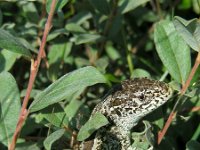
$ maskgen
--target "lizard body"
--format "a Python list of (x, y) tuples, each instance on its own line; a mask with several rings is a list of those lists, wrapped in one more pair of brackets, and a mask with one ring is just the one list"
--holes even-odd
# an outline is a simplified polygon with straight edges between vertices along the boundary
[(145, 78), (134, 78), (136, 79), (122, 81), (122, 83), (111, 90), (103, 100), (103, 101), (96, 105), (91, 115), (93, 115), (98, 112), (104, 115), (109, 120), (111, 124), (101, 128), (97, 132), (95, 138), (90, 144), (90, 146), (85, 147), (83, 142), (80, 149), (87, 150), (132, 150), (131, 146), (130, 137), (130, 131), (138, 122), (142, 118), (165, 103), (170, 98), (172, 94), (172, 90), (169, 85), (163, 82), (149, 79)]

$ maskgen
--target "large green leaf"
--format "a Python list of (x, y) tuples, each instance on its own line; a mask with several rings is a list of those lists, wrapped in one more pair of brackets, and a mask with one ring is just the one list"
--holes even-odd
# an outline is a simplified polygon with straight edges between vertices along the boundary
[(50, 150), (51, 150), (51, 148), (52, 144), (63, 136), (65, 131), (64, 129), (59, 129), (61, 130), (58, 130), (49, 135), (44, 141), (44, 145), (45, 149)]
[(19, 40), (8, 32), (2, 29), (0, 29), (0, 48), (3, 48), (8, 50), (14, 52), (21, 54), (27, 57), (31, 57), (31, 54), (28, 48), (25, 47), (23, 43), (22, 45), (22, 41), (21, 43), (20, 40)]
[(3, 73), (0, 73), (0, 113), (0, 142), (8, 146), (11, 142), (11, 139), (15, 130), (17, 122), (19, 115), (21, 105), (20, 104), (20, 96), (17, 85), (14, 78), (13, 77), (10, 73), (6, 72), (1, 72)]
[(94, 114), (84, 126), (82, 126), (78, 134), (77, 139), (78, 141), (82, 141), (86, 139), (93, 133), (98, 129), (103, 126), (104, 126), (109, 123), (109, 122), (105, 116), (99, 113), (95, 113), (97, 114)]
[(200, 51), (200, 24), (198, 20), (199, 19), (193, 19), (188, 21), (180, 17), (176, 16), (174, 19), (174, 24), (177, 30), (182, 37), (190, 47), (196, 51)]
[(186, 80), (190, 71), (191, 66), (190, 53), (189, 47), (185, 44), (184, 40), (179, 36), (172, 22), (170, 21), (164, 20), (166, 21), (160, 21), (160, 22), (156, 24), (155, 28), (154, 39), (156, 45), (156, 49), (160, 58), (172, 77), (178, 82), (183, 84)]
[(58, 102), (65, 99), (71, 100), (74, 95), (77, 96), (76, 92), (77, 93), (78, 93), (88, 86), (95, 85), (93, 84), (100, 83), (105, 83), (106, 81), (104, 77), (96, 68), (89, 66), (87, 67), (81, 68), (74, 71), (65, 75), (56, 81), (47, 88), (42, 92), (38, 94), (33, 102), (30, 107), (30, 111), (32, 112), (40, 110), (50, 105)]

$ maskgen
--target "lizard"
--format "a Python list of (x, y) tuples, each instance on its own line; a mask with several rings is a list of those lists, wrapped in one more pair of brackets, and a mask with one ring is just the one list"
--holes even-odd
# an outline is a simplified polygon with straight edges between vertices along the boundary
[(146, 78), (136, 78), (132, 79), (123, 81), (112, 89), (110, 91), (103, 99), (104, 100), (96, 105), (92, 112), (91, 116), (98, 112), (102, 114), (109, 120), (110, 124), (101, 128), (97, 130), (95, 138), (91, 140), (85, 141), (80, 145), (79, 149), (84, 150), (134, 150), (131, 146), (130, 136), (131, 130), (138, 122), (140, 120), (148, 114), (162, 105), (169, 100), (172, 95), (173, 91), (171, 87), (166, 83), (159, 81)]

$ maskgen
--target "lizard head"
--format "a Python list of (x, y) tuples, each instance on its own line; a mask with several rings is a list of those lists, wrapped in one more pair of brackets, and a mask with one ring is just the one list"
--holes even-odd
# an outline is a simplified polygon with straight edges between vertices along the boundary
[(163, 104), (168, 101), (172, 94), (172, 90), (169, 85), (163, 82), (155, 80), (153, 80), (145, 78), (134, 78), (136, 79), (122, 81), (122, 83), (116, 88), (104, 99), (102, 108), (103, 108), (108, 111), (104, 111), (104, 115), (108, 116), (112, 122), (118, 126), (122, 127), (125, 130), (129, 130), (135, 125), (136, 125), (139, 120)]

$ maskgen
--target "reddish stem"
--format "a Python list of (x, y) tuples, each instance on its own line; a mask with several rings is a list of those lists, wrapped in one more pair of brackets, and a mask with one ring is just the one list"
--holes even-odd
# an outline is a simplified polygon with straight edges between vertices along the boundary
[[(195, 61), (195, 63), (186, 82), (183, 86), (180, 92), (180, 96), (184, 95), (186, 91), (189, 86), (192, 79), (200, 63), (200, 52), (199, 52)], [(175, 117), (177, 113), (178, 112), (173, 110), (170, 114), (166, 123), (165, 124), (163, 129), (158, 134), (158, 144), (160, 144), (169, 127), (171, 123)]]
[(185, 84), (182, 88), (181, 92), (180, 92), (182, 96), (184, 94), (189, 86), (192, 79), (200, 63), (200, 53), (198, 53), (195, 63), (193, 67), (187, 80)]
[(197, 107), (194, 107), (189, 111), (193, 112), (200, 111), (200, 106), (195, 106)]
[(42, 39), (42, 40), (37, 57), (37, 58), (35, 61), (32, 59), (30, 75), (27, 91), (25, 96), (23, 102), (21, 109), (21, 110), (18, 121), (16, 129), (14, 133), (12, 141), (9, 147), (9, 150), (14, 150), (15, 148), (16, 143), (21, 130), (24, 122), (26, 119), (29, 113), (30, 112), (26, 109), (28, 104), (29, 99), (33, 86), (36, 76), (38, 72), (39, 67), (42, 57), (44, 53), (44, 50), (46, 43), (47, 36), (51, 28), (51, 24), (53, 16), (55, 10), (56, 0), (52, 0), (52, 2), (50, 12), (47, 21), (45, 25), (44, 33)]
[(164, 127), (162, 131), (159, 131), (158, 136), (158, 144), (160, 144), (160, 142), (161, 142), (164, 135), (166, 134), (167, 130), (169, 127), (173, 119), (174, 117), (175, 119), (176, 114), (177, 113), (172, 111), (169, 116), (167, 122), (166, 122)]

